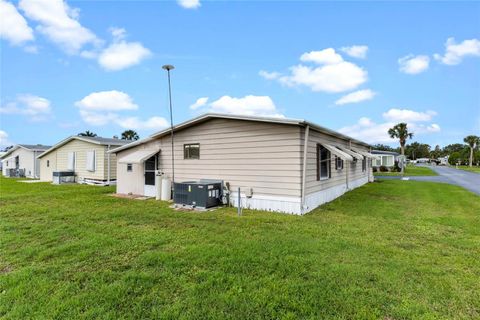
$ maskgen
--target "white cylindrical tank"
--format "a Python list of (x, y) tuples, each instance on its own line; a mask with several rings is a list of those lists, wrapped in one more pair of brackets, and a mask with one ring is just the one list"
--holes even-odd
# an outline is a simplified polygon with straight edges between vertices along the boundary
[(162, 182), (162, 176), (159, 174), (158, 173), (155, 177), (156, 195), (156, 200), (161, 200)]
[(171, 182), (169, 179), (163, 178), (161, 181), (161, 187), (162, 185), (161, 192), (161, 200), (165, 200), (166, 201), (171, 199)]

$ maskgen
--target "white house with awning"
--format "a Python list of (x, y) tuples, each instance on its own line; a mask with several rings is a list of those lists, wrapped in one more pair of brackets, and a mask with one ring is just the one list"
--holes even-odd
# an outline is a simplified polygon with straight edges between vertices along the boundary
[(299, 214), (307, 213), (323, 203), (330, 201), (350, 190), (373, 180), (372, 159), (377, 158), (370, 153), (371, 148), (368, 144), (305, 120), (217, 114), (208, 113), (174, 126), (174, 138), (173, 151), (174, 171), (172, 164), (171, 128), (153, 134), (147, 138), (133, 142), (110, 151), (117, 155), (117, 193), (150, 196), (154, 196), (156, 188), (155, 176), (156, 172), (163, 172), (166, 178), (180, 182), (205, 179), (212, 180), (222, 180), (229, 189), (229, 201), (236, 206), (238, 199), (237, 191), (239, 186), (242, 206), (249, 208)]

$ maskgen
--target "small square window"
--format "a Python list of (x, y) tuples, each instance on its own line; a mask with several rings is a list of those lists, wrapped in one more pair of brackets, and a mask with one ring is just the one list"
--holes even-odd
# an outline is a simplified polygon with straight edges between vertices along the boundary
[(185, 144), (184, 147), (184, 159), (200, 159), (200, 144), (196, 143), (198, 144)]
[(127, 172), (132, 172), (133, 171), (133, 167), (131, 163), (130, 163), (128, 164), (127, 165)]
[(335, 156), (335, 169), (338, 170), (343, 170), (344, 166), (344, 160), (339, 157)]

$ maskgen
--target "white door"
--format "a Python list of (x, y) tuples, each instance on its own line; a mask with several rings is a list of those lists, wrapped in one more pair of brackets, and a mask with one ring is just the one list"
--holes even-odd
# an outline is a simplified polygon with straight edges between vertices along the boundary
[(155, 173), (157, 166), (157, 159), (156, 155), (148, 159), (144, 162), (144, 194), (145, 196), (154, 197), (156, 194), (155, 177)]

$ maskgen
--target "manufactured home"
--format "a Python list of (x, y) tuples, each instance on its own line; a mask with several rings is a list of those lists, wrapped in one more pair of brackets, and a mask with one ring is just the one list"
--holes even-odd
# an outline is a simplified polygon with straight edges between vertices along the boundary
[[(199, 180), (211, 180), (222, 181), (223, 185), (229, 188), (229, 201), (235, 206), (238, 202), (238, 194), (236, 190), (240, 189), (241, 205), (248, 208), (275, 211), (296, 214), (304, 214), (324, 203), (332, 200), (350, 190), (373, 180), (371, 161), (375, 156), (370, 153), (370, 145), (315, 124), (303, 120), (217, 114), (206, 114), (172, 127), (174, 134), (173, 145), (171, 139), (171, 130), (167, 129), (154, 134), (149, 137), (123, 146), (110, 151), (117, 155), (117, 193), (137, 195), (154, 196), (156, 187), (155, 173), (162, 172), (165, 177), (176, 182)], [(174, 172), (172, 168), (172, 147), (174, 155)]]
[(8, 177), (18, 177), (39, 178), (41, 170), (37, 157), (51, 147), (39, 144), (35, 145), (19, 144), (14, 146), (6, 152), (0, 157), (2, 164), (2, 175)]
[(66, 182), (92, 183), (95, 184), (110, 184), (116, 180), (116, 165), (117, 163), (115, 154), (109, 154), (108, 151), (126, 144), (130, 141), (124, 140), (98, 137), (76, 136), (70, 136), (47, 150), (38, 157), (40, 164), (40, 180), (45, 181), (54, 181), (59, 184), (62, 178), (70, 178)]
[(374, 160), (372, 164), (374, 168), (386, 167), (388, 170), (392, 170), (394, 168), (395, 164), (398, 160), (400, 154), (396, 152), (379, 150), (372, 150), (372, 152), (370, 152), (378, 157)]

